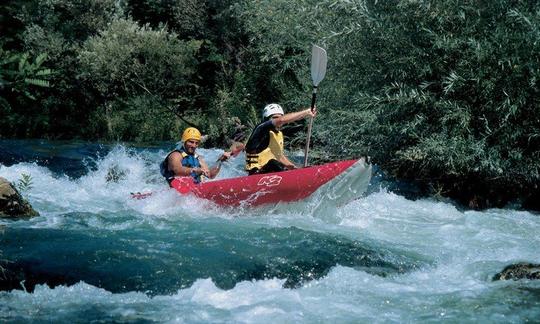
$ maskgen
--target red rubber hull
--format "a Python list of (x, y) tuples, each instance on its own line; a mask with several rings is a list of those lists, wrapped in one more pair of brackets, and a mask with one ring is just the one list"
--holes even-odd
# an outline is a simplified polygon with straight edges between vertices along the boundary
[(268, 174), (247, 176), (204, 182), (198, 185), (193, 183), (190, 177), (175, 178), (170, 185), (182, 194), (191, 193), (200, 198), (209, 200), (219, 205), (226, 206), (274, 204), (280, 202), (291, 202), (301, 200), (308, 197), (320, 187), (342, 173), (354, 164), (358, 160), (350, 160), (330, 163), (322, 165)]

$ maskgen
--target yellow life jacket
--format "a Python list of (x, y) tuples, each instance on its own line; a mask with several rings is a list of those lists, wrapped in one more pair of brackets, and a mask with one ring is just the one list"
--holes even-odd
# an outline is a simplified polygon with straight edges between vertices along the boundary
[(256, 168), (259, 169), (268, 163), (271, 159), (275, 159), (279, 161), (283, 155), (284, 147), (283, 133), (280, 131), (277, 132), (269, 131), (269, 142), (268, 147), (259, 153), (250, 154), (246, 154), (246, 164), (245, 169), (248, 171)]

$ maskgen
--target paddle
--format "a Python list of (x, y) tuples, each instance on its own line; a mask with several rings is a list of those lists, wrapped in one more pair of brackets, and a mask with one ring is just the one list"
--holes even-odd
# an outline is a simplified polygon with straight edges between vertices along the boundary
[[(325, 50), (319, 46), (313, 45), (312, 51), (311, 70), (311, 75), (313, 86), (312, 98), (311, 105), (311, 110), (313, 110), (315, 106), (317, 90), (318, 85), (322, 81), (324, 77), (326, 72), (327, 60), (327, 54)], [(312, 130), (313, 118), (311, 118), (309, 123), (306, 142), (304, 162), (304, 167), (307, 167), (308, 161), (308, 154), (311, 134)]]

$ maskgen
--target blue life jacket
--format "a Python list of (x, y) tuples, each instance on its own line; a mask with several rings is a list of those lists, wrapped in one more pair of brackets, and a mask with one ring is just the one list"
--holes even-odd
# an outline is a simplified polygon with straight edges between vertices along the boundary
[[(169, 184), (173, 180), (175, 175), (173, 171), (169, 170), (168, 157), (174, 152), (179, 152), (182, 156), (182, 166), (185, 167), (196, 168), (201, 167), (199, 160), (199, 156), (196, 154), (191, 155), (185, 152), (184, 147), (171, 151), (160, 165), (160, 172), (163, 177), (167, 180)], [(194, 183), (201, 183), (201, 175), (192, 172), (190, 176), (194, 179)]]

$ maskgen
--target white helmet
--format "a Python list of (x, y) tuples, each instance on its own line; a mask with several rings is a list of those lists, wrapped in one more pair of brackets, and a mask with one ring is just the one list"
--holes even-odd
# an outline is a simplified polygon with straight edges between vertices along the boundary
[(273, 103), (265, 106), (263, 110), (263, 119), (267, 118), (272, 115), (277, 114), (284, 114), (284, 111), (282, 107), (278, 104)]

